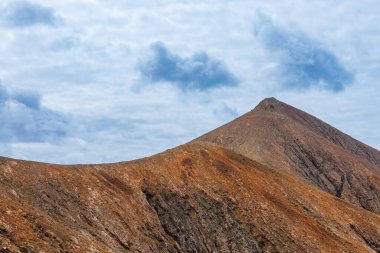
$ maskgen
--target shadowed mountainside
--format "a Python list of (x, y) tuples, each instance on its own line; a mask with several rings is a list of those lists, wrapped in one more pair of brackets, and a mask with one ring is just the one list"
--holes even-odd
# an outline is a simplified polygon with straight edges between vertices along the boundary
[(306, 182), (318, 187), (323, 190), (354, 204), (376, 213), (380, 214), (380, 152), (356, 140), (314, 117), (304, 112), (273, 98), (264, 100), (253, 110), (231, 122), (196, 139), (195, 141), (205, 141), (214, 143), (235, 151), (275, 169), (289, 172), (300, 177)]
[(0, 172), (1, 207), (0, 212), (0, 252), (231, 252), (372, 252), (380, 250), (380, 216), (343, 201), (284, 173), (269, 168), (241, 155), (207, 143), (198, 143), (185, 145), (152, 157), (125, 163), (101, 165), (61, 166), (5, 159), (1, 159)]

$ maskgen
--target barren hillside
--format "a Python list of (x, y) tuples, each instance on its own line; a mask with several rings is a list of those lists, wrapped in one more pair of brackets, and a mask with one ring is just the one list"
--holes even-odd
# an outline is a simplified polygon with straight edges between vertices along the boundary
[(150, 157), (129, 162), (95, 165), (55, 165), (4, 158), (0, 158), (0, 252), (205, 252), (380, 252), (379, 179), (379, 152), (355, 140), (312, 117), (273, 99), (264, 101), (252, 112), (192, 142)]
[(233, 121), (194, 140), (211, 142), (247, 156), (277, 170), (287, 171), (301, 178), (306, 182), (318, 187), (323, 190), (354, 204), (376, 213), (380, 214), (380, 152), (354, 139), (331, 126), (308, 114), (273, 98), (264, 100), (253, 110)]

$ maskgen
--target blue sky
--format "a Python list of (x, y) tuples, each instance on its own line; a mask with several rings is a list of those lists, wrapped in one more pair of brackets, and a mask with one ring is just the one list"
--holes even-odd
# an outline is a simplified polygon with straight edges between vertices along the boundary
[(76, 0), (57, 1), (41, 0), (17, 1), (13, 0), (0, 2), (0, 118), (0, 155), (24, 159), (60, 163), (95, 163), (128, 160), (151, 155), (186, 142), (229, 121), (253, 108), (258, 102), (267, 97), (274, 97), (291, 104), (320, 118), (352, 136), (380, 150), (380, 87), (378, 83), (380, 71), (380, 4), (377, 0), (351, 1), (300, 1), (282, 0), (241, 1), (213, 0), (208, 1), (162, 0), (156, 1)]

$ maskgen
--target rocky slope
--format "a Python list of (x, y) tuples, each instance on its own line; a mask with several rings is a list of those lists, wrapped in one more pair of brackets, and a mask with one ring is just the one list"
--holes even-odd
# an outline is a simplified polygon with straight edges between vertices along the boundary
[(60, 166), (5, 159), (1, 159), (0, 172), (0, 207), (0, 252), (371, 252), (380, 251), (380, 216), (343, 201), (285, 173), (276, 171), (238, 154), (210, 144), (198, 143), (183, 146), (149, 158), (125, 163), (102, 165)]
[(253, 110), (233, 121), (196, 139), (195, 141), (205, 141), (217, 144), (245, 155), (275, 169), (289, 172), (301, 178), (306, 182), (356, 205), (376, 213), (380, 214), (380, 152), (356, 140), (314, 117), (306, 113), (273, 98), (264, 100)]

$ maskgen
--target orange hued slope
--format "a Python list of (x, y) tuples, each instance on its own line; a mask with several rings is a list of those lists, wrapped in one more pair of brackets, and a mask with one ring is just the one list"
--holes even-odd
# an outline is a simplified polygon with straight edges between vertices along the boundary
[(2, 158), (0, 160), (0, 252), (380, 252), (379, 179), (379, 152), (353, 139), (313, 117), (274, 99), (263, 100), (257, 108), (238, 119), (189, 143), (150, 157), (133, 161), (110, 164), (88, 165), (56, 165)]

